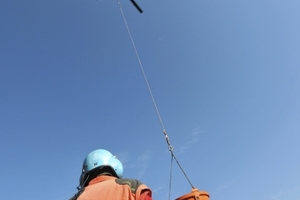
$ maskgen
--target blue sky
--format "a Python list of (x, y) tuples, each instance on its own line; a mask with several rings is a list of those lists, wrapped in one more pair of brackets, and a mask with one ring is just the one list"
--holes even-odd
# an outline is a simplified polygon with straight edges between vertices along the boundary
[[(157, 104), (176, 156), (194, 186), (210, 193), (212, 199), (248, 200), (252, 199), (267, 200), (300, 199), (300, 133), (300, 80), (300, 42), (300, 1), (262, 1), (256, 0), (236, 1), (150, 1), (140, 0), (136, 2), (144, 9), (144, 14), (139, 14), (129, 1), (121, 1), (123, 9)], [(140, 179), (153, 189), (154, 200), (168, 199), (170, 156), (163, 134), (119, 9), (116, 1), (92, 0), (13, 1), (3, 0), (0, 4), (0, 129), (1, 188), (0, 199), (36, 199), (55, 200), (68, 199), (76, 190), (83, 160), (87, 153), (98, 148), (105, 148), (118, 156), (125, 166), (124, 177)], [(191, 188), (175, 162), (173, 168), (171, 200), (190, 192)]]

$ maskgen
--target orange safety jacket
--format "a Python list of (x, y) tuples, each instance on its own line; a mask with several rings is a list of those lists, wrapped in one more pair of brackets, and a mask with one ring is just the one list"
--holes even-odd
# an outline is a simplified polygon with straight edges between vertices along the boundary
[(152, 200), (151, 195), (151, 189), (144, 184), (137, 180), (133, 179), (119, 179), (115, 177), (109, 176), (98, 176), (90, 181), (87, 187), (85, 187), (83, 192), (79, 196), (76, 200)]

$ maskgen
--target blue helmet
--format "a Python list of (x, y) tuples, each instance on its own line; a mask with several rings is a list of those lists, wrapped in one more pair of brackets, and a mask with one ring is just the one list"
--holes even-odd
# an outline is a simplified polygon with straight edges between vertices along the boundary
[(121, 162), (113, 155), (108, 151), (103, 149), (98, 149), (89, 153), (86, 157), (83, 163), (82, 173), (80, 177), (80, 185), (83, 185), (87, 178), (87, 176), (91, 170), (98, 168), (105, 167), (109, 167), (117, 178), (121, 178), (123, 175), (123, 166)]

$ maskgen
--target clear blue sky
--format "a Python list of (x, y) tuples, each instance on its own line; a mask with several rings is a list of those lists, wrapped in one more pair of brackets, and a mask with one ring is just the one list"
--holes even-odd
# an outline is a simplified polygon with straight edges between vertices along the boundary
[[(150, 1), (141, 0), (137, 1), (145, 12), (140, 15), (128, 0), (121, 0), (123, 9), (165, 126), (167, 130), (177, 158), (195, 187), (209, 192), (212, 200), (228, 199), (235, 200), (300, 200), (300, 36), (300, 0), (273, 1), (248, 0), (242, 1), (234, 0), (216, 1), (212, 0)], [(21, 1), (1, 0), (0, 5), (0, 151), (1, 169), (0, 174), (1, 186), (0, 199), (60, 200), (67, 199), (75, 193), (83, 160), (87, 153), (98, 148), (108, 149), (119, 157), (125, 168), (124, 177), (140, 179), (153, 189), (154, 200), (167, 200), (170, 168), (170, 157), (159, 122), (116, 1), (97, 0), (54, 0), (50, 1), (30, 0)], [(174, 162), (173, 168), (171, 200), (190, 192), (191, 188)]]

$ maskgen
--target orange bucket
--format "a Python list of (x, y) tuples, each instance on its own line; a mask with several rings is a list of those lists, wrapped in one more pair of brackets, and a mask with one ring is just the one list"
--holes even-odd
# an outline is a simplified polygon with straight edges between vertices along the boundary
[(175, 199), (176, 200), (209, 200), (209, 196), (208, 192), (204, 191), (201, 191), (196, 188), (193, 188), (191, 192), (192, 193), (189, 193)]

